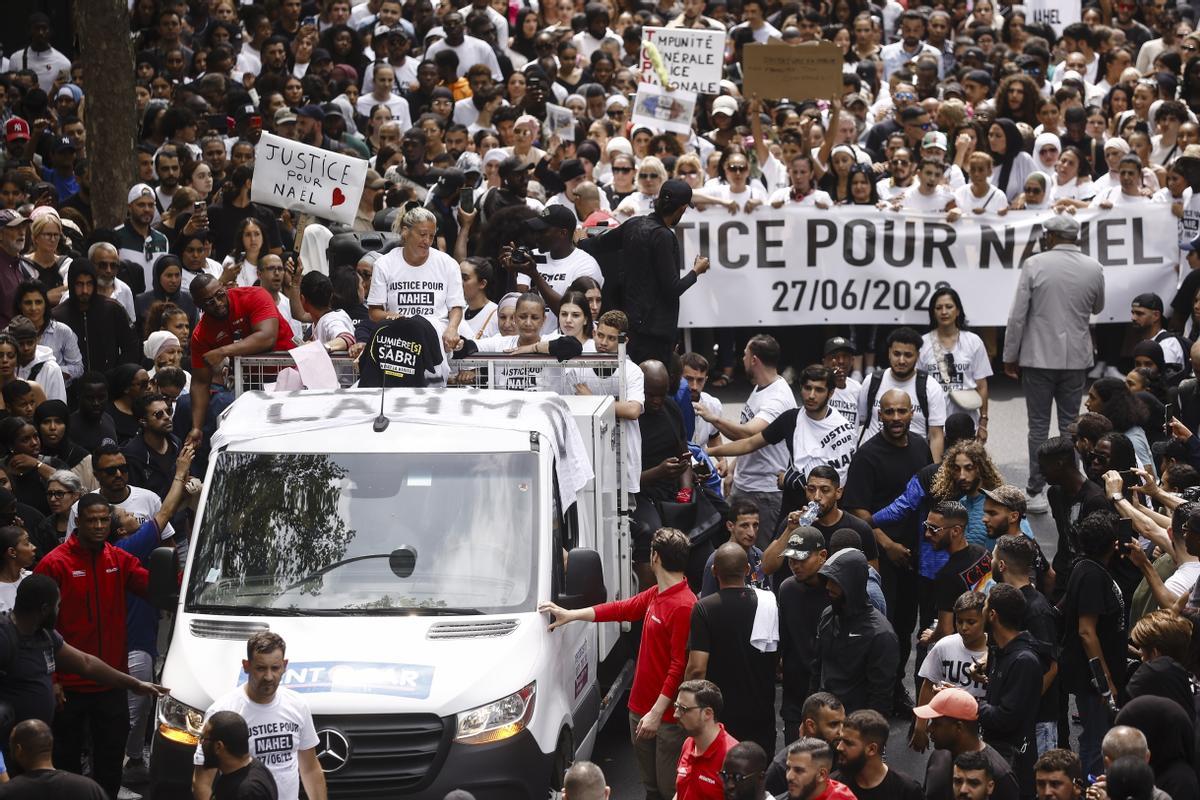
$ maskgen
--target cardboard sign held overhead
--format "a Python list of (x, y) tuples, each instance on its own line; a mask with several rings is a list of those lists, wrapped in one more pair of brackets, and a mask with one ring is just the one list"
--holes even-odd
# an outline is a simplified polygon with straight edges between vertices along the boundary
[(842, 80), (844, 57), (838, 47), (831, 42), (823, 41), (818, 43), (793, 46), (777, 43), (746, 45), (743, 49), (744, 95), (756, 94), (762, 99), (777, 100), (783, 98), (794, 100), (832, 99), (843, 94)]
[(324, 150), (264, 132), (256, 146), (251, 201), (314, 215), (324, 219), (347, 224), (353, 223), (366, 179), (367, 161)]
[[(660, 54), (671, 88), (700, 93), (717, 94), (724, 64), (724, 50), (726, 42), (725, 30), (689, 29), (675, 29), (656, 27), (647, 27), (643, 29), (643, 42), (654, 44)], [(649, 54), (644, 47), (641, 54), (642, 82), (660, 83)]]

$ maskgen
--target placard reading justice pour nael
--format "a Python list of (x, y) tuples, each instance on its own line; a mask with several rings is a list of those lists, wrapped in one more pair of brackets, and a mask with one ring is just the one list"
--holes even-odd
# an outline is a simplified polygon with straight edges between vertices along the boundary
[(311, 146), (263, 132), (256, 147), (251, 201), (314, 215), (327, 220), (349, 224), (353, 223), (364, 186), (368, 167), (367, 161)]

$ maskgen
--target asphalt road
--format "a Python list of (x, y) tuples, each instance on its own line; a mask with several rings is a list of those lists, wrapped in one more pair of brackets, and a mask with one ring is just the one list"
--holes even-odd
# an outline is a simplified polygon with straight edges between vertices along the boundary
[[(1008, 482), (1023, 487), (1028, 476), (1027, 433), (1025, 406), (1017, 385), (1001, 376), (992, 380), (989, 414), (990, 427), (987, 448), (995, 464)], [(592, 759), (604, 770), (614, 797), (626, 800), (643, 796), (643, 792), (629, 741), (625, 715), (615, 712), (598, 739)], [(907, 745), (908, 721), (892, 720), (890, 741), (887, 753), (887, 763), (893, 768), (922, 782), (927, 755), (914, 752)], [(1038, 541), (1048, 557), (1052, 557), (1056, 547), (1056, 532), (1048, 515), (1030, 515), (1030, 522)], [(741, 382), (717, 393), (724, 404), (726, 417), (736, 417), (749, 388)], [(914, 669), (911, 658), (905, 674), (912, 676)], [(1052, 434), (1057, 431), (1057, 421), (1051, 427)], [(778, 740), (783, 741), (781, 725)]]

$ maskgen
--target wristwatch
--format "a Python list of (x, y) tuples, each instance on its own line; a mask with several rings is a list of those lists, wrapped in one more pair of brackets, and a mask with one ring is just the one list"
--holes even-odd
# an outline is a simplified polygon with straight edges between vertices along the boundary
[(1109, 501), (1114, 503), (1119, 502), (1126, 498), (1119, 492), (1112, 494), (1108, 496)]

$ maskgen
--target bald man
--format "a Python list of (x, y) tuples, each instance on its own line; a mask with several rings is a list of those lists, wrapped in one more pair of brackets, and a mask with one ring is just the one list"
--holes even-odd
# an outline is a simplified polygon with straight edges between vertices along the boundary
[(773, 640), (778, 641), (778, 615), (774, 593), (746, 587), (745, 578), (749, 564), (746, 549), (738, 542), (729, 541), (716, 550), (712, 568), (719, 590), (701, 599), (692, 609), (688, 647), (689, 655), (685, 680), (707, 679), (722, 687), (724, 703), (721, 719), (729, 733), (740, 741), (755, 741), (767, 752), (774, 752), (776, 739), (774, 678), (778, 657), (777, 646), (765, 653), (761, 648), (768, 646), (752, 636), (756, 617), (761, 613), (774, 619)]
[(20, 767), (21, 774), (6, 784), (0, 792), (5, 797), (21, 798), (28, 797), (62, 798), (66, 800), (107, 800), (107, 795), (96, 782), (86, 777), (54, 768), (52, 761), (53, 737), (50, 727), (42, 720), (30, 719), (18, 723), (11, 732), (9, 747), (10, 759)]
[[(1135, 727), (1120, 725), (1110, 729), (1102, 739), (1101, 749), (1106, 773), (1115, 761), (1124, 757), (1132, 757), (1148, 763), (1151, 755), (1147, 740), (1142, 731)], [(1153, 796), (1153, 800), (1163, 800), (1171, 796), (1156, 787)], [(1106, 776), (1100, 776), (1095, 784), (1104, 788), (1106, 782)]]
[[(889, 389), (879, 399), (880, 432), (862, 443), (854, 455), (849, 468), (842, 503), (844, 509), (872, 524), (871, 512), (885, 507), (903, 494), (908, 483), (919, 470), (933, 462), (930, 447), (924, 438), (910, 432), (914, 409), (909, 393), (899, 389)], [(916, 557), (920, 534), (915, 514), (902, 521), (872, 529), (880, 552), (879, 565), (889, 615), (900, 645), (899, 671), (897, 675), (894, 712), (907, 713), (913, 702), (903, 683), (903, 671), (911, 648), (912, 634), (917, 622), (919, 589)]]
[(589, 761), (576, 761), (567, 771), (565, 775), (562, 796), (562, 800), (608, 800), (611, 790), (600, 767)]
[(593, 213), (603, 208), (601, 198), (604, 197), (595, 183), (588, 181), (582, 181), (569, 196), (573, 201), (575, 212), (580, 221), (586, 220)]

